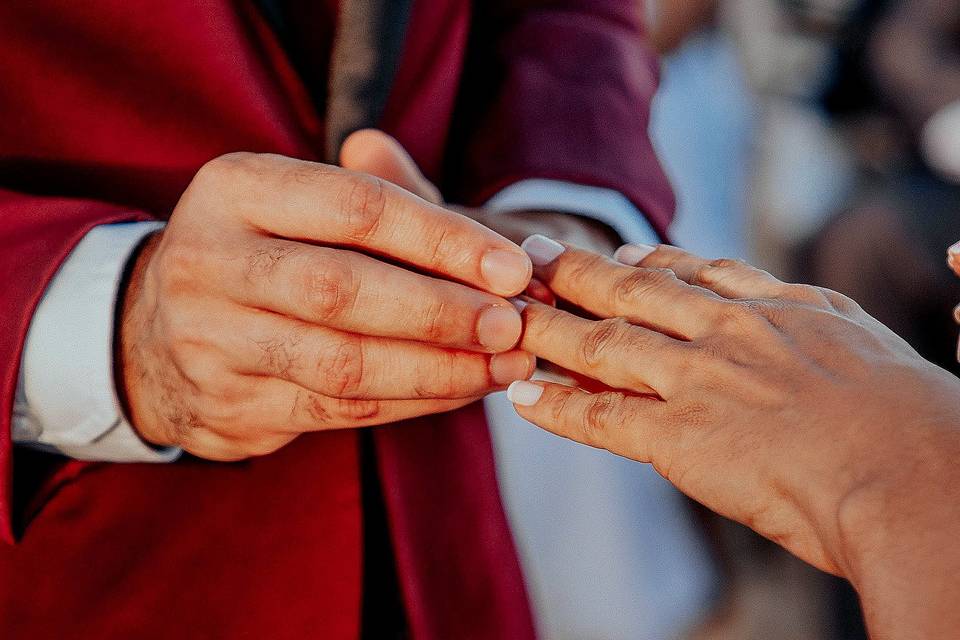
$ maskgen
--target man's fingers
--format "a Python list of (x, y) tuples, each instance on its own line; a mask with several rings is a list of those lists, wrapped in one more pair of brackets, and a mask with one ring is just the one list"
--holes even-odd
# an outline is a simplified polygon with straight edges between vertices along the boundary
[[(451, 399), (387, 400), (340, 399), (322, 395), (293, 383), (274, 378), (258, 381), (256, 395), (241, 403), (236, 411), (252, 424), (270, 425), (273, 430), (289, 433), (297, 433), (381, 425), (457, 409), (478, 400), (482, 397)], [(230, 424), (223, 424), (222, 429), (228, 429)]]
[(391, 182), (435, 204), (442, 204), (443, 200), (439, 191), (422, 173), (413, 159), (396, 139), (382, 131), (374, 129), (363, 129), (355, 132), (346, 138), (340, 150), (340, 165), (346, 169), (370, 174)]
[(768, 273), (738, 260), (724, 258), (712, 260), (703, 258), (669, 245), (660, 245), (656, 247), (642, 247), (638, 245), (627, 245), (620, 248), (615, 255), (616, 259), (630, 266), (668, 269), (674, 272), (679, 279), (689, 284), (708, 289), (728, 299), (740, 299), (784, 297), (788, 292), (787, 285)]
[(708, 331), (713, 317), (720, 312), (721, 298), (705, 290), (692, 287), (678, 279), (673, 272), (667, 269), (636, 268), (624, 265), (600, 255), (556, 242), (542, 236), (532, 236), (522, 243), (536, 265), (536, 277), (546, 283), (555, 294), (602, 318), (623, 317), (634, 323), (686, 338), (694, 338)]
[(412, 272), (353, 251), (312, 246), (280, 239), (259, 242), (244, 259), (234, 264), (242, 272), (230, 280), (233, 298), (242, 305), (265, 309), (313, 323), (361, 334), (411, 340), (460, 349), (491, 352), (507, 351), (516, 344), (521, 332), (520, 316), (513, 306), (501, 298), (463, 285)]
[(527, 353), (516, 351), (490, 355), (432, 347), (415, 342), (357, 335), (286, 319), (269, 313), (253, 312), (225, 322), (217, 340), (221, 350), (238, 373), (284, 379), (326, 396), (349, 399), (402, 399), (475, 397), (504, 387), (514, 380), (530, 377), (535, 363), (533, 357)]
[(677, 377), (676, 364), (683, 356), (684, 343), (649, 329), (633, 325), (621, 318), (596, 321), (585, 319), (547, 305), (531, 302), (524, 309), (525, 329), (521, 344), (522, 349), (571, 371), (596, 379), (610, 387), (629, 390), (636, 393), (655, 393), (665, 397), (669, 395)]
[(223, 156), (207, 164), (197, 175), (189, 192), (215, 201), (208, 205), (228, 215), (238, 214), (259, 232), (294, 240), (357, 248), (365, 252), (389, 257), (427, 271), (505, 296), (515, 295), (525, 288), (531, 276), (531, 266), (528, 258), (516, 245), (477, 222), (420, 198), (380, 178), (331, 166), (297, 160), (277, 155), (236, 153)]
[(592, 394), (572, 387), (539, 381), (519, 381), (511, 384), (507, 394), (521, 417), (557, 435), (591, 446), (609, 450), (642, 462), (651, 462), (657, 439), (663, 437), (664, 402), (653, 398), (633, 397), (613, 391)]

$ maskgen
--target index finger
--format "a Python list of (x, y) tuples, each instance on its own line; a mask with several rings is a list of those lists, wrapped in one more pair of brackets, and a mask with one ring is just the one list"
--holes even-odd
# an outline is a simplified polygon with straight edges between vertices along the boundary
[(739, 260), (727, 258), (713, 259), (704, 258), (670, 245), (661, 245), (654, 247), (641, 247), (637, 245), (626, 245), (618, 250), (615, 256), (618, 261), (631, 266), (651, 268), (665, 268), (674, 272), (679, 279), (689, 284), (711, 290), (725, 298), (736, 299), (771, 297), (778, 297), (786, 292), (787, 285), (768, 273)]
[(619, 263), (603, 256), (568, 245), (558, 243), (542, 236), (533, 235), (521, 245), (532, 255), (537, 267), (537, 277), (545, 282), (558, 297), (569, 301), (601, 318), (623, 317), (634, 323), (674, 336), (692, 339), (709, 332), (714, 318), (720, 313), (721, 298), (712, 292), (691, 286), (677, 278), (673, 272), (666, 269), (636, 268)]
[(503, 296), (513, 296), (524, 290), (532, 274), (530, 259), (515, 244), (479, 223), (423, 199), (379, 178), (331, 166), (274, 155), (241, 153), (229, 154), (209, 163), (198, 175), (211, 175), (215, 186), (229, 180), (230, 189), (220, 189), (220, 193), (234, 191), (238, 183), (244, 186), (242, 199), (226, 203), (259, 231), (295, 240), (357, 248), (366, 252), (389, 257), (427, 271)]

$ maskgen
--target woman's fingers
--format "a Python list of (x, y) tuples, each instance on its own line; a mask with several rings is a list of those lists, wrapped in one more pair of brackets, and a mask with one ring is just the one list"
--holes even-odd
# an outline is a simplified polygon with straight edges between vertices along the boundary
[(548, 285), (555, 294), (602, 318), (623, 317), (631, 322), (685, 338), (694, 338), (709, 330), (711, 321), (720, 310), (722, 299), (711, 292), (688, 286), (669, 269), (636, 268), (622, 264), (597, 254), (561, 244), (542, 236), (535, 235), (524, 241), (523, 245), (535, 266), (536, 277)]
[(766, 272), (741, 261), (727, 258), (712, 260), (703, 258), (669, 245), (660, 245), (656, 247), (636, 245), (626, 245), (616, 251), (615, 258), (621, 263), (636, 267), (669, 269), (681, 280), (689, 284), (705, 288), (730, 299), (765, 298), (782, 297), (788, 292), (787, 285)]
[(531, 301), (524, 309), (525, 329), (520, 347), (525, 351), (572, 371), (595, 379), (610, 387), (629, 390), (638, 393), (653, 393), (669, 395), (676, 378), (676, 364), (683, 356), (684, 343), (647, 328), (633, 325), (621, 318), (596, 321), (585, 319), (547, 305)]
[(656, 443), (662, 436), (665, 413), (663, 401), (651, 398), (629, 396), (613, 391), (592, 394), (572, 387), (540, 381), (517, 381), (509, 387), (507, 394), (521, 417), (557, 435), (591, 446), (608, 450), (642, 462), (652, 462)]
[(238, 272), (232, 280), (230, 295), (242, 305), (271, 311), (312, 323), (359, 334), (411, 340), (460, 349), (493, 352), (506, 351), (515, 345), (522, 331), (518, 312), (502, 298), (459, 284), (413, 272), (354, 251), (308, 245), (281, 239), (263, 240), (250, 249), (250, 256), (244, 263), (234, 265)]
[(535, 362), (531, 354), (515, 351), (491, 355), (438, 348), (416, 342), (364, 336), (298, 322), (264, 312), (250, 312), (235, 320), (224, 319), (224, 324), (237, 323), (236, 330), (226, 327), (214, 338), (233, 369), (240, 374), (279, 378), (326, 396), (347, 399), (391, 399), (465, 398), (479, 396), (505, 386), (514, 380), (526, 378), (532, 374)]

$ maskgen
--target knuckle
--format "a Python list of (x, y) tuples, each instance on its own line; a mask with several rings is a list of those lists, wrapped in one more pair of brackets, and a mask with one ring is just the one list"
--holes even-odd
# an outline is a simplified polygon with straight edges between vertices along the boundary
[(728, 276), (732, 270), (746, 268), (750, 267), (742, 260), (730, 258), (719, 258), (707, 262), (701, 265), (695, 270), (691, 279), (691, 284), (702, 285), (713, 285), (718, 283), (722, 279)]
[(331, 400), (321, 394), (300, 390), (296, 394), (290, 414), (292, 422), (303, 413), (311, 424), (325, 425), (330, 423), (332, 419), (330, 407)]
[(362, 243), (366, 241), (376, 233), (382, 221), (386, 208), (387, 199), (386, 186), (383, 180), (374, 176), (363, 174), (347, 174), (344, 178), (347, 184), (343, 187), (342, 212), (345, 233), (351, 240)]
[(641, 302), (652, 293), (663, 289), (676, 281), (676, 276), (671, 270), (663, 268), (645, 269), (635, 269), (623, 276), (614, 288), (614, 293), (617, 302), (627, 305), (635, 305)]
[(320, 321), (328, 321), (340, 315), (353, 304), (355, 291), (354, 274), (347, 264), (337, 258), (329, 257), (327, 259), (310, 263), (303, 269), (301, 289), (305, 307), (313, 319)]
[(162, 248), (156, 257), (159, 277), (161, 284), (167, 292), (178, 292), (191, 288), (204, 269), (204, 252), (187, 242), (174, 242)]
[(459, 396), (469, 369), (466, 361), (469, 355), (443, 351), (436, 354), (431, 372), (421, 384), (415, 390), (418, 396), (422, 398), (454, 398)]
[(860, 309), (859, 305), (853, 300), (847, 296), (830, 289), (822, 287), (815, 287), (826, 300), (833, 309), (842, 314), (850, 314)]
[(595, 285), (598, 268), (601, 266), (601, 257), (597, 255), (589, 254), (587, 255), (579, 255), (570, 265), (565, 279), (574, 287), (578, 289), (586, 287), (591, 287)]
[(825, 307), (830, 305), (829, 300), (821, 288), (802, 284), (783, 284), (781, 287), (781, 297), (796, 302), (819, 307)]
[(340, 399), (335, 401), (333, 411), (334, 415), (347, 426), (353, 423), (363, 421), (375, 421), (382, 412), (382, 403), (377, 400), (360, 400)]
[(422, 329), (422, 341), (430, 343), (439, 343), (444, 341), (450, 333), (452, 325), (447, 317), (447, 305), (442, 299), (436, 299), (426, 303), (423, 307), (422, 312), (421, 321), (419, 325)]
[(755, 308), (745, 302), (740, 303), (726, 304), (717, 313), (713, 321), (714, 325), (719, 329), (719, 333), (724, 335), (739, 334), (743, 331), (744, 327), (751, 319), (755, 313)]
[(592, 396), (588, 405), (584, 412), (582, 428), (585, 439), (592, 445), (601, 446), (609, 441), (617, 413), (623, 402), (623, 394), (616, 392), (604, 392)]
[(745, 314), (741, 322), (742, 326), (741, 331), (746, 335), (756, 335), (772, 327), (778, 327), (782, 325), (791, 307), (795, 309), (797, 304), (779, 299), (764, 299), (762, 300), (744, 300), (741, 304), (745, 310)]
[(429, 257), (424, 261), (428, 267), (439, 271), (454, 266), (459, 267), (471, 260), (473, 251), (465, 250), (464, 242), (458, 242), (449, 225), (439, 220), (421, 220), (425, 228), (424, 238), (428, 239), (431, 244)]
[(296, 370), (300, 369), (300, 361), (302, 350), (303, 335), (299, 332), (294, 332), (285, 338), (258, 340), (254, 341), (260, 353), (258, 364), (258, 368), (272, 376), (283, 379), (290, 379)]
[(351, 398), (360, 394), (364, 384), (364, 367), (363, 340), (360, 336), (347, 335), (333, 341), (323, 347), (318, 355), (316, 369), (318, 384), (321, 392), (334, 398)]
[(277, 268), (283, 262), (298, 253), (300, 247), (293, 243), (277, 243), (254, 249), (246, 258), (246, 266), (245, 275), (248, 281), (260, 278), (268, 278)]
[(237, 180), (250, 175), (259, 164), (258, 154), (243, 151), (227, 153), (214, 158), (205, 163), (195, 174), (193, 184), (201, 188), (208, 187), (216, 188), (226, 185), (234, 184)]
[(714, 269), (725, 269), (744, 268), (749, 266), (746, 262), (740, 259), (730, 258), (721, 258), (712, 260), (708, 264), (708, 266)]
[(592, 369), (600, 366), (619, 342), (621, 336), (627, 329), (627, 322), (621, 318), (599, 320), (580, 343), (580, 356), (585, 365)]

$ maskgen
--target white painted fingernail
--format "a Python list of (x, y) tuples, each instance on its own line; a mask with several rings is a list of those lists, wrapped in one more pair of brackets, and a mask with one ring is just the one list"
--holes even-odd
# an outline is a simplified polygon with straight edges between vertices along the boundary
[(513, 297), (507, 300), (515, 307), (518, 312), (522, 313), (524, 309), (528, 306), (528, 302), (519, 298)]
[(521, 245), (521, 247), (527, 254), (535, 266), (545, 266), (551, 263), (565, 251), (565, 247), (559, 243), (547, 237), (540, 234), (534, 234), (525, 239)]
[(508, 398), (512, 403), (522, 406), (531, 406), (536, 404), (539, 400), (543, 393), (543, 387), (528, 381), (520, 380), (511, 383), (506, 392)]
[(630, 266), (637, 266), (642, 260), (655, 251), (656, 247), (651, 245), (639, 244), (627, 244), (620, 247), (614, 254), (614, 259), (623, 264)]
[(960, 256), (960, 242), (957, 242), (949, 247), (947, 251), (949, 255), (954, 256)]

